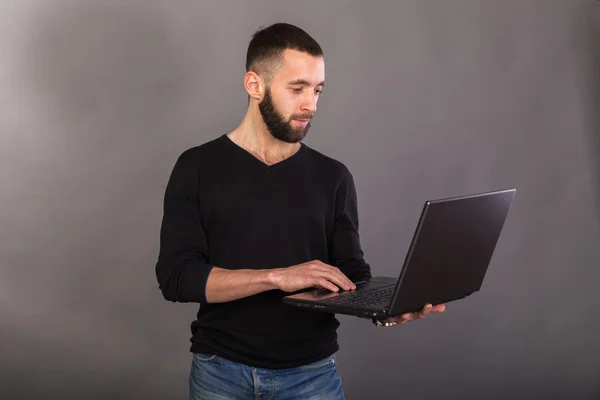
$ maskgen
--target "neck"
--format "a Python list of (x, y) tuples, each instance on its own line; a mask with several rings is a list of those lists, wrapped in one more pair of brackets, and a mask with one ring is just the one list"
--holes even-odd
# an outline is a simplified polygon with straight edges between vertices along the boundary
[(227, 135), (232, 141), (252, 154), (266, 164), (271, 165), (281, 161), (295, 154), (300, 148), (300, 143), (289, 143), (278, 140), (271, 135), (268, 130), (257, 107), (249, 107), (245, 116), (239, 126), (229, 133)]

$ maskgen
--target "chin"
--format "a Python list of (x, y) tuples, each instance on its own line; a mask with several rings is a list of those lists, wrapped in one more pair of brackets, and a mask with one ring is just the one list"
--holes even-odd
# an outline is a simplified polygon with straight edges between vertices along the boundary
[(305, 139), (305, 138), (307, 135), (307, 133), (306, 132), (299, 135), (295, 135), (292, 139), (291, 137), (290, 143), (298, 143)]
[(298, 143), (302, 141), (307, 135), (309, 126), (300, 131), (293, 130), (291, 129), (286, 132), (286, 134), (274, 134), (269, 128), (269, 131), (274, 138), (286, 143)]

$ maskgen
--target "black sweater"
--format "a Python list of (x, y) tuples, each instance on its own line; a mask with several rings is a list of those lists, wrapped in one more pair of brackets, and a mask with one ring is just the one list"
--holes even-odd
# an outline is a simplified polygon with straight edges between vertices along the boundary
[(210, 353), (247, 365), (266, 368), (289, 368), (312, 362), (336, 352), (338, 348), (336, 329), (340, 325), (334, 314), (300, 309), (282, 303), (283, 291), (272, 290), (238, 300), (222, 303), (207, 303), (205, 295), (206, 282), (212, 266), (228, 269), (266, 269), (287, 267), (313, 260), (319, 260), (337, 267), (354, 282), (371, 277), (370, 267), (363, 258), (358, 231), (357, 197), (352, 175), (345, 165), (316, 151), (304, 144), (290, 157), (269, 167), (224, 135), (211, 141), (184, 151), (177, 159), (166, 187), (156, 274), (163, 296), (172, 302), (199, 302), (198, 319), (191, 324), (191, 351)]

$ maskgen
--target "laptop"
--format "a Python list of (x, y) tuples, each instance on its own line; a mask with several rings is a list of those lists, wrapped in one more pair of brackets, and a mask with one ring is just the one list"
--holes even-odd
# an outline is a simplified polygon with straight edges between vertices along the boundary
[(325, 312), (367, 317), (379, 320), (409, 312), (418, 312), (429, 302), (434, 305), (459, 300), (480, 290), (517, 189), (507, 189), (456, 197), (426, 201), (423, 208), (413, 238), (397, 278), (377, 276), (362, 282), (355, 282), (356, 290), (333, 292), (327, 289), (310, 289), (285, 296), (283, 302), (289, 305)]

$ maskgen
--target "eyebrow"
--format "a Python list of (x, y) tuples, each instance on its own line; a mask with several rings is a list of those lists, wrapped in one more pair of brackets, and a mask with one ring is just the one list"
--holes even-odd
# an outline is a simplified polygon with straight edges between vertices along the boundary
[[(303, 79), (298, 79), (288, 83), (288, 84), (293, 85), (300, 85), (311, 86), (310, 82), (307, 81)], [(315, 86), (320, 86), (324, 87), (325, 85), (325, 81), (323, 81), (318, 84)]]

